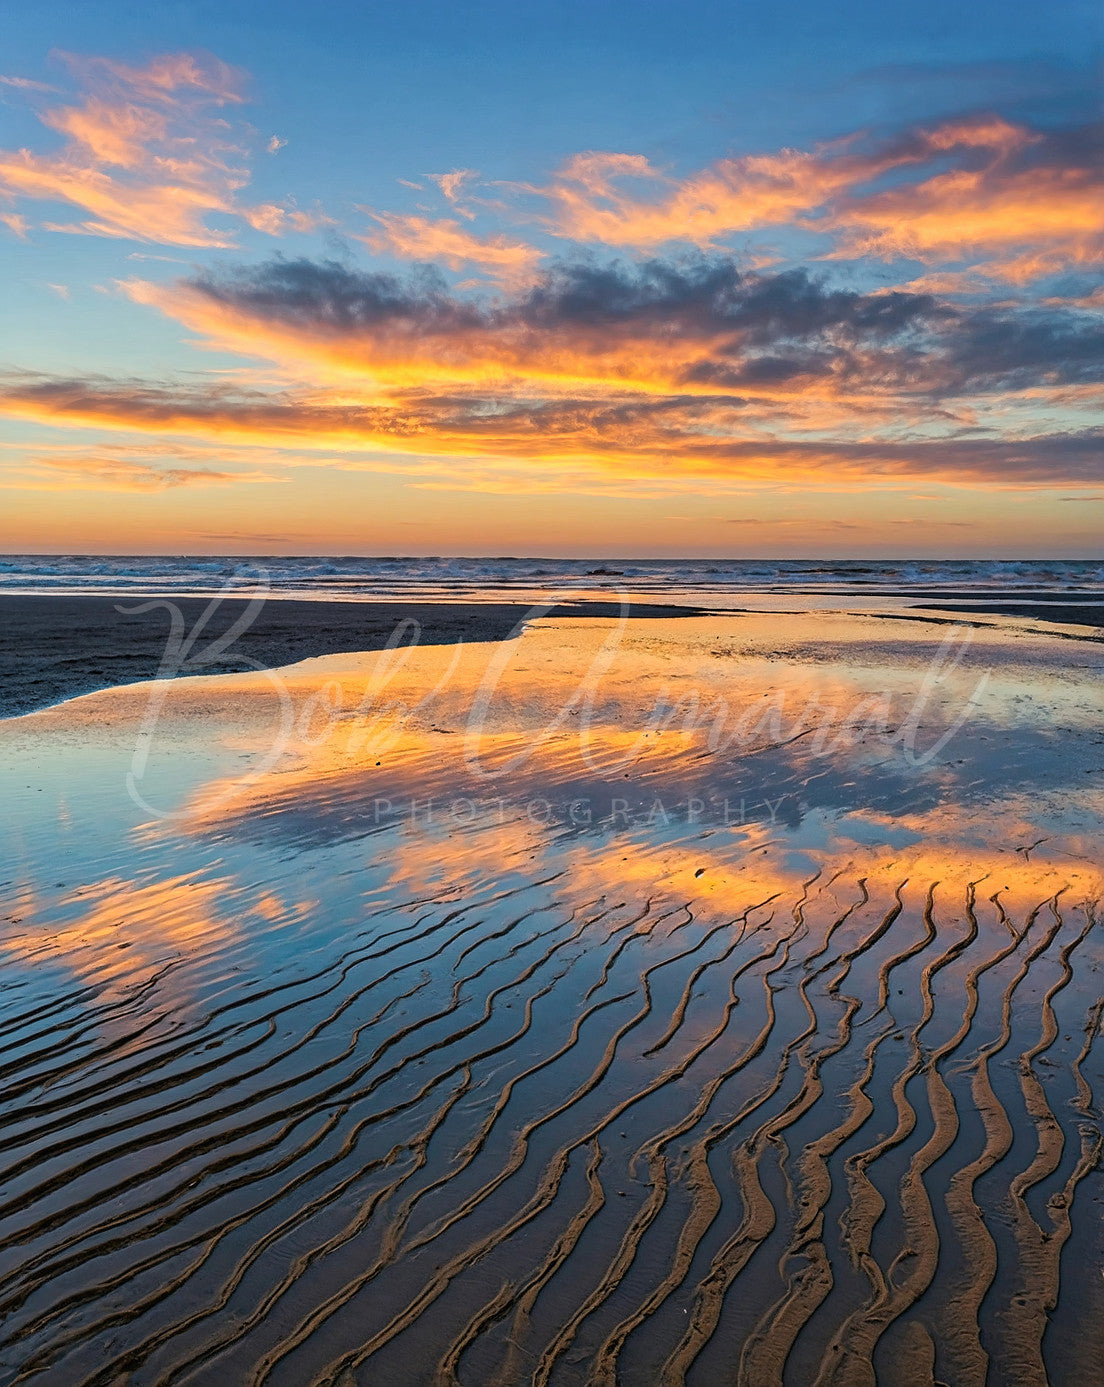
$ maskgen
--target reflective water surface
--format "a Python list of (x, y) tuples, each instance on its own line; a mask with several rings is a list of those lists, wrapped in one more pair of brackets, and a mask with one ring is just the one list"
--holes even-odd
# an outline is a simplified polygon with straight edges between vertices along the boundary
[(280, 672), (117, 689), (0, 725), (5, 836), (0, 888), (0, 1166), (0, 1352), (4, 1381), (56, 1383), (832, 1383), (1080, 1383), (1096, 1380), (1104, 1302), (1100, 1109), (1104, 954), (1097, 922), (1104, 825), (1101, 645), (1028, 632), (817, 614), (650, 621), (541, 620), (510, 644), (327, 657)]

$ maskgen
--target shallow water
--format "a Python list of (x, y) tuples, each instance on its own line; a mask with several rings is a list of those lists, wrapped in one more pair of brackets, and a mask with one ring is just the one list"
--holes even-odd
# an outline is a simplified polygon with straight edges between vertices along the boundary
[(1099, 645), (989, 627), (974, 631), (826, 615), (536, 624), (511, 645), (326, 657), (274, 675), (186, 680), (101, 693), (0, 726), (6, 832), (0, 953), (2, 1380), (56, 1383), (749, 1383), (1070, 1383), (1094, 1381), (1104, 1305), (1100, 1112), (1104, 952), (1096, 919), (1104, 829)]

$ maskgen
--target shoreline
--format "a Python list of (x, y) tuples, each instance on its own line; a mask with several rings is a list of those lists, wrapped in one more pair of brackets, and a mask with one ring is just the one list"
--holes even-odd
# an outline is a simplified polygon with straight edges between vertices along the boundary
[[(224, 674), (283, 667), (326, 655), (371, 653), (385, 648), (405, 621), (417, 622), (416, 644), (495, 643), (509, 638), (537, 605), (531, 602), (432, 602), (396, 600), (304, 598), (268, 594), (255, 618), (222, 649), (220, 642), (251, 605), (248, 597), (160, 595), (126, 598), (101, 594), (4, 594), (0, 594), (0, 720), (36, 712), (90, 693), (154, 679), (162, 673), (172, 629), (172, 604), (184, 620), (175, 675)], [(990, 625), (995, 617), (1104, 629), (1104, 606), (1020, 600), (1006, 594), (968, 604), (956, 593), (953, 601), (929, 601), (880, 612), (855, 607), (854, 614), (937, 624), (978, 617)], [(757, 615), (756, 608), (714, 608), (693, 604), (632, 601), (629, 619)], [(543, 615), (606, 619), (621, 615), (620, 602), (589, 600), (552, 605)], [(197, 624), (208, 606), (217, 599), (217, 607), (201, 629)], [(1100, 638), (1055, 630), (1052, 634), (1092, 641)]]
[[(418, 623), (417, 644), (448, 645), (458, 642), (495, 642), (507, 639), (534, 608), (530, 603), (436, 603), (267, 597), (253, 620), (222, 650), (218, 644), (250, 606), (249, 597), (224, 597), (201, 630), (196, 624), (218, 594), (208, 597), (137, 597), (127, 600), (97, 594), (55, 595), (0, 594), (0, 719), (42, 710), (82, 695), (158, 677), (172, 632), (170, 602), (179, 610), (184, 622), (179, 675), (240, 673), (244, 670), (278, 668), (325, 655), (367, 653), (385, 648), (405, 620)], [(607, 602), (556, 604), (547, 615), (605, 618), (620, 615), (620, 604)], [(704, 614), (695, 606), (633, 602), (630, 616), (674, 618)], [(119, 606), (150, 608), (140, 612), (119, 611)]]

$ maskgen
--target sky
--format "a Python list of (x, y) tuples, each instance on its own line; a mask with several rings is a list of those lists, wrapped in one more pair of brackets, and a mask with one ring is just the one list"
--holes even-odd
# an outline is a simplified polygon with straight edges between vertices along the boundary
[(6, 9), (0, 92), (0, 551), (121, 553), (1104, 557), (1104, 12), (1097, 2), (929, 4), (604, 0), (369, 3), (40, 3)]

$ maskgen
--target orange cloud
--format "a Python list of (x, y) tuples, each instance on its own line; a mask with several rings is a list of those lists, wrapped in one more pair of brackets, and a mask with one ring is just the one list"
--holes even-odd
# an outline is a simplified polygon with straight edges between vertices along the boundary
[[(44, 424), (176, 437), (205, 447), (289, 450), (340, 466), (424, 469), (430, 459), (459, 463), (454, 486), (512, 469), (534, 492), (566, 471), (669, 485), (693, 475), (718, 488), (734, 480), (879, 482), (910, 477), (1017, 487), (1088, 484), (1099, 476), (1102, 439), (1085, 417), (1104, 392), (1096, 297), (1018, 303), (1006, 287), (1101, 255), (1100, 167), (1089, 133), (1032, 130), (996, 116), (973, 116), (876, 139), (863, 132), (818, 148), (729, 157), (680, 180), (635, 153), (584, 152), (567, 160), (546, 187), (523, 189), (543, 199), (543, 230), (559, 238), (653, 253), (629, 263), (594, 254), (545, 260), (541, 243), (477, 226), (471, 169), (435, 175), (448, 215), (364, 210), (373, 221), (360, 239), (379, 255), (430, 263), (407, 276), (358, 270), (345, 261), (283, 258), (170, 282), (127, 281), (120, 289), (246, 364), (217, 370), (206, 389), (125, 381), (16, 379), (0, 390), (0, 412)], [(229, 246), (233, 235), (209, 224), (217, 212), (271, 235), (314, 230), (329, 219), (287, 200), (244, 203), (244, 152), (221, 110), (242, 100), (242, 78), (212, 59), (160, 58), (143, 68), (70, 59), (85, 92), (81, 100), (44, 109), (42, 123), (66, 144), (56, 154), (0, 153), (0, 194), (68, 203), (84, 220), (45, 223), (67, 231), (203, 247)], [(856, 292), (800, 270), (751, 271), (721, 253), (653, 254), (672, 240), (710, 249), (738, 233), (779, 226), (822, 235), (821, 256), (913, 257), (932, 269), (901, 288)], [(265, 477), (101, 449), (85, 457), (35, 458), (19, 484), (149, 491)], [(471, 280), (454, 287), (435, 266), (484, 276), (483, 294)], [(27, 230), (22, 212), (0, 214), (16, 235)], [(426, 486), (448, 485), (448, 469), (438, 467)]]
[(273, 481), (274, 477), (256, 472), (240, 472), (179, 466), (157, 467), (122, 456), (99, 456), (87, 453), (53, 455), (35, 454), (13, 475), (5, 475), (4, 485), (20, 490), (59, 491), (83, 490), (137, 492), (159, 492), (185, 486), (214, 486)]
[(147, 68), (137, 69), (101, 60), (68, 60), (87, 89), (80, 103), (47, 109), (40, 117), (47, 127), (66, 137), (65, 147), (53, 154), (37, 154), (28, 150), (0, 151), (0, 187), (12, 198), (67, 203), (87, 215), (75, 224), (50, 222), (51, 227), (80, 233), (191, 246), (223, 247), (234, 244), (228, 233), (212, 230), (205, 220), (212, 213), (233, 211), (233, 194), (247, 181), (240, 166), (241, 150), (229, 142), (227, 125), (211, 111), (240, 98), (237, 75), (220, 63), (179, 55), (155, 59)]
[(738, 412), (692, 402), (586, 401), (544, 405), (523, 401), (508, 410), (488, 411), (479, 395), (467, 400), (411, 399), (387, 406), (339, 405), (322, 398), (271, 397), (265, 400), (63, 382), (44, 382), (0, 391), (0, 413), (40, 423), (279, 448), (293, 446), (303, 451), (411, 454), (419, 459), (488, 460), (532, 467), (569, 463), (634, 477), (823, 483), (826, 478), (844, 485), (922, 478), (950, 483), (1016, 487), (1093, 484), (1098, 481), (1104, 436), (1098, 431), (1013, 438), (815, 439), (758, 433), (744, 428)]
[(328, 389), (353, 390), (353, 401), (378, 400), (382, 391), (483, 389), (500, 397), (618, 392), (791, 399), (808, 395), (813, 383), (820, 398), (852, 396), (859, 405), (887, 388), (887, 364), (864, 360), (861, 347), (828, 355), (789, 349), (786, 358), (761, 356), (764, 333), (782, 340), (870, 332), (876, 337), (932, 310), (930, 299), (826, 292), (801, 274), (761, 279), (742, 277), (728, 261), (682, 267), (653, 264), (635, 278), (620, 268), (562, 267), (494, 308), (448, 294), (445, 286), (423, 292), (385, 275), (362, 275), (331, 262), (282, 261), (226, 283), (198, 279), (165, 286), (135, 279), (122, 286), (134, 301), (156, 307), (221, 349), (274, 361)]
[[(275, 259), (257, 268), (159, 285), (136, 280), (125, 287), (135, 301), (155, 306), (225, 350), (273, 362), (277, 370), (200, 390), (142, 384), (15, 378), (0, 395), (0, 411), (40, 422), (308, 451), (411, 455), (522, 467), (571, 465), (639, 477), (701, 476), (722, 480), (924, 477), (1012, 486), (1095, 482), (1102, 448), (1100, 432), (1073, 421), (1101, 397), (1104, 370), (1095, 318), (1065, 309), (951, 308), (927, 294), (839, 291), (799, 271), (745, 276), (726, 258), (639, 265), (560, 264), (511, 294), (464, 297), (423, 271), (406, 280), (329, 261)], [(1065, 411), (1065, 423), (1040, 423), (1037, 412), (1051, 402)], [(1012, 399), (1024, 400), (1023, 422), (1014, 428), (1006, 410)], [(987, 419), (978, 413), (985, 398), (994, 401)]]
[[(453, 204), (457, 203), (464, 185), (476, 177), (476, 171), (469, 169), (458, 169), (447, 173), (438, 175), (429, 175), (430, 180), (437, 184), (446, 200)], [(463, 211), (464, 216), (469, 214)]]
[(22, 239), (26, 239), (28, 227), (26, 218), (22, 214), (10, 213), (0, 213), (0, 222), (7, 226), (14, 234)]
[(273, 362), (300, 395), (336, 409), (388, 411), (389, 428), (410, 433), (408, 402), (437, 393), (492, 425), (524, 412), (537, 428), (547, 428), (557, 400), (628, 430), (690, 408), (717, 411), (713, 426), (727, 434), (735, 417), (741, 433), (790, 425), (795, 429), (833, 431), (851, 425), (864, 440), (878, 421), (898, 428), (976, 426), (979, 400), (1038, 395), (1064, 407), (1088, 408), (1104, 387), (1104, 367), (1096, 319), (1073, 310), (947, 305), (928, 293), (839, 291), (799, 270), (749, 276), (721, 257), (642, 265), (559, 264), (507, 297), (463, 297), (424, 272), (406, 279), (361, 272), (339, 262), (279, 259), (251, 270), (157, 285), (136, 279), (122, 286), (135, 301), (156, 307), (220, 349)]
[[(1104, 167), (1098, 139), (1036, 132), (993, 115), (944, 122), (931, 128), (915, 130), (870, 148), (858, 134), (808, 153), (794, 150), (719, 160), (705, 170), (680, 180), (665, 176), (640, 155), (589, 152), (571, 157), (544, 188), (529, 188), (552, 204), (546, 225), (556, 236), (648, 250), (675, 240), (710, 248), (736, 233), (785, 224), (838, 237), (835, 256), (909, 257), (929, 262), (974, 260), (996, 254), (986, 272), (1022, 282), (1065, 266), (1104, 260)], [(950, 154), (960, 166), (870, 191), (883, 176), (921, 170)]]
[(209, 54), (176, 53), (155, 56), (146, 66), (139, 68), (102, 57), (61, 54), (70, 68), (89, 86), (109, 86), (113, 84), (141, 99), (152, 100), (168, 95), (177, 99), (189, 92), (200, 93), (213, 99), (219, 104), (244, 102), (245, 74)]
[[(563, 237), (621, 247), (651, 248), (679, 239), (706, 248), (734, 232), (785, 222), (815, 206), (855, 177), (848, 161), (834, 163), (792, 150), (775, 155), (725, 159), (681, 182), (664, 177), (641, 156), (590, 152), (574, 156), (561, 168), (551, 184), (539, 191), (554, 205), (548, 228)], [(634, 196), (619, 181), (627, 178), (646, 181), (662, 193), (657, 199)]]
[(1099, 169), (1030, 167), (1008, 172), (996, 161), (984, 170), (954, 170), (913, 185), (888, 190), (840, 207), (833, 215), (833, 227), (844, 234), (836, 255), (916, 258), (928, 264), (976, 260), (997, 254), (978, 268), (1021, 284), (1072, 265), (1104, 261), (1104, 176)]
[[(67, 204), (83, 214), (77, 221), (47, 220), (41, 224), (47, 230), (202, 248), (227, 248), (236, 244), (231, 230), (213, 227), (208, 219), (217, 214), (238, 218), (271, 235), (310, 231), (330, 221), (320, 214), (300, 212), (291, 205), (238, 206), (237, 195), (247, 182), (245, 132), (237, 133), (219, 113), (224, 106), (243, 102), (244, 76), (214, 58), (182, 54), (157, 57), (141, 69), (103, 59), (65, 57), (83, 90), (75, 103), (53, 106), (39, 112), (43, 125), (66, 140), (61, 150), (44, 154), (25, 149), (0, 151), (0, 193), (11, 199)], [(9, 213), (3, 219), (19, 235), (28, 227), (23, 214)]]
[(355, 238), (361, 240), (377, 253), (390, 254), (404, 260), (439, 261), (457, 271), (473, 264), (497, 281), (515, 284), (530, 277), (542, 254), (537, 248), (504, 235), (480, 237), (464, 229), (459, 222), (451, 218), (437, 218), (381, 212), (369, 212), (381, 229)]
[(270, 203), (241, 208), (239, 215), (255, 229), (277, 237), (289, 231), (309, 234), (323, 226), (333, 225), (333, 219), (319, 212), (307, 213), (294, 207)]

